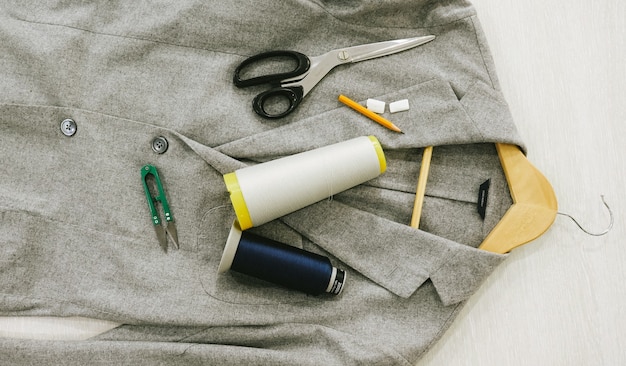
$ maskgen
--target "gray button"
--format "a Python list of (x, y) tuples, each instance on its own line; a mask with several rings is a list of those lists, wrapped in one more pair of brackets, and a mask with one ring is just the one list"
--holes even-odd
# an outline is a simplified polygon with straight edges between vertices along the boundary
[(152, 147), (153, 151), (159, 154), (162, 154), (167, 151), (168, 147), (168, 142), (165, 137), (161, 136), (157, 136), (152, 142)]
[(61, 123), (60, 128), (62, 133), (66, 136), (70, 137), (74, 135), (77, 131), (77, 126), (76, 122), (72, 119), (67, 118), (69, 119), (64, 119)]

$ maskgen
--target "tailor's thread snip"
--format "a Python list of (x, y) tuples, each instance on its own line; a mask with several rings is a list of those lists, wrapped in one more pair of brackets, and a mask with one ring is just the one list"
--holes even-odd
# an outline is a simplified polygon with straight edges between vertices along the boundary
[(379, 176), (386, 168), (385, 157), (379, 142), (374, 136), (363, 136), (357, 138), (267, 162), (247, 167), (225, 175), (224, 179), (240, 225), (243, 230), (265, 223), (310, 205)]
[(218, 272), (222, 273), (230, 269), (248, 275), (289, 288), (315, 295), (326, 293), (337, 295), (342, 292), (346, 277), (344, 271), (333, 266), (327, 257), (278, 242), (247, 232), (243, 232), (235, 220), (230, 232), (219, 267)]

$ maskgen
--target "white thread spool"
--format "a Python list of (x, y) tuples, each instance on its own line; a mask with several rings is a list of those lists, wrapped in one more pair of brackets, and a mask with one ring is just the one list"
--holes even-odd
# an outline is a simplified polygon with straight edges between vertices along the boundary
[(378, 176), (386, 170), (386, 162), (382, 148), (378, 140), (373, 136), (363, 136), (343, 142), (244, 168), (223, 176), (238, 220), (242, 230), (265, 223), (295, 211), (374, 178)]

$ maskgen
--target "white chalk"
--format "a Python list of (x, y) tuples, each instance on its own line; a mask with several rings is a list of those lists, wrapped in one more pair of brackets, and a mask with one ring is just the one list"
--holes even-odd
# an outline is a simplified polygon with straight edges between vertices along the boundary
[(381, 114), (384, 113), (385, 109), (385, 102), (374, 99), (369, 98), (366, 103), (367, 107), (367, 109), (373, 112)]
[(408, 99), (405, 99), (390, 103), (389, 106), (390, 112), (393, 113), (409, 110), (409, 103)]

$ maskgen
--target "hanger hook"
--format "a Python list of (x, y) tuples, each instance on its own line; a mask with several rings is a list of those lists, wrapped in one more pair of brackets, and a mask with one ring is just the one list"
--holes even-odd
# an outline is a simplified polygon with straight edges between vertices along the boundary
[(566, 216), (572, 220), (582, 231), (589, 235), (594, 236), (601, 236), (606, 234), (612, 229), (614, 222), (614, 218), (613, 213), (611, 209), (604, 199), (604, 195), (601, 195), (601, 198), (610, 215), (610, 222), (608, 227), (603, 231), (599, 233), (594, 233), (590, 232), (581, 226), (575, 218), (570, 215), (566, 213), (558, 212), (557, 213), (561, 215)]

